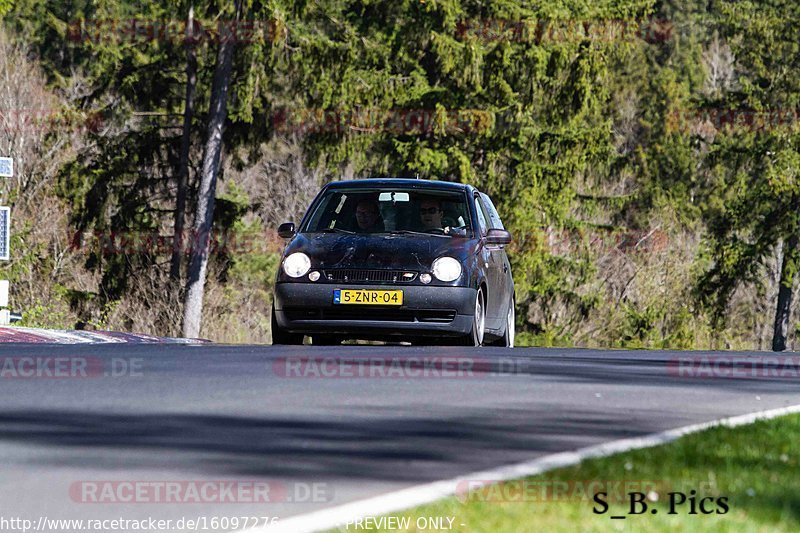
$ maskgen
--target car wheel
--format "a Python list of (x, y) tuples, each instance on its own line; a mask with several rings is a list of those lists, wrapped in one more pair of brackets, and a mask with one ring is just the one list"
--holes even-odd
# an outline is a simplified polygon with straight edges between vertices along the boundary
[(483, 344), (485, 328), (485, 300), (482, 289), (479, 289), (476, 296), (475, 309), (473, 317), (472, 328), (471, 332), (463, 339), (463, 344), (467, 346), (480, 346)]
[(299, 334), (291, 333), (280, 327), (277, 322), (275, 316), (274, 304), (272, 308), (271, 319), (272, 341), (272, 345), (303, 345), (304, 334)]
[(514, 348), (514, 339), (517, 330), (516, 323), (517, 318), (516, 311), (514, 308), (514, 301), (513, 297), (509, 303), (508, 301), (508, 313), (506, 313), (506, 330), (503, 334), (503, 338), (501, 339), (502, 345), (508, 348)]
[(514, 301), (512, 298), (509, 303), (509, 308), (507, 314), (507, 324), (503, 336), (492, 344), (495, 346), (514, 348), (515, 336), (515, 310)]

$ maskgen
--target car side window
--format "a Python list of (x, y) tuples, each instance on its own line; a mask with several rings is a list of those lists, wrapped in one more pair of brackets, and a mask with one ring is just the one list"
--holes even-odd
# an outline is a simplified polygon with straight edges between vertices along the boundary
[(480, 200), (480, 198), (476, 195), (474, 199), (475, 203), (476, 212), (478, 217), (479, 229), (481, 235), (486, 235), (488, 230), (487, 219), (487, 215), (485, 211), (485, 208)]
[(488, 215), (489, 227), (493, 229), (505, 229), (498, 212), (497, 211), (489, 196), (483, 193), (480, 193), (480, 196), (487, 211)]

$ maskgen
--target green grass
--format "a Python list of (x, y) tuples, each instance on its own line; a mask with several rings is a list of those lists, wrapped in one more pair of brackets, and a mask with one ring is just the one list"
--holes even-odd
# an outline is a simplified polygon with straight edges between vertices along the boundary
[[(800, 415), (793, 415), (736, 428), (716, 428), (687, 436), (669, 444), (592, 460), (508, 484), (481, 489), (392, 515), (411, 518), (411, 527), (404, 529), (371, 529), (371, 531), (431, 531), (414, 526), (418, 517), (453, 517), (453, 531), (519, 532), (531, 531), (800, 531)], [(611, 483), (626, 480), (631, 489), (658, 493), (657, 502), (647, 501), (650, 509), (657, 508), (657, 514), (648, 513), (613, 521), (609, 516), (626, 514), (629, 501), (609, 501), (609, 508), (605, 515), (593, 514), (593, 491), (579, 484), (595, 480)], [(726, 514), (690, 515), (688, 503), (677, 507), (678, 515), (669, 515), (668, 492), (697, 490), (697, 497), (727, 497), (729, 510)], [(503, 494), (515, 495), (521, 486), (539, 488), (567, 487), (567, 497), (541, 498), (541, 492), (535, 491), (523, 501), (504, 499)], [(352, 526), (338, 531), (366, 531)]]

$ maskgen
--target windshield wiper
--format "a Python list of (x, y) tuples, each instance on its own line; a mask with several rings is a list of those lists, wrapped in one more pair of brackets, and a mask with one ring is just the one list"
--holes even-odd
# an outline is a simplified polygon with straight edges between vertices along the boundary
[(355, 234), (355, 232), (353, 231), (346, 230), (339, 228), (323, 228), (319, 230), (318, 231), (318, 232), (323, 233), (338, 233), (351, 234)]
[(388, 233), (393, 234), (403, 234), (414, 235), (431, 236), (450, 237), (450, 234), (438, 233), (434, 233), (417, 231), (409, 230), (395, 230)]

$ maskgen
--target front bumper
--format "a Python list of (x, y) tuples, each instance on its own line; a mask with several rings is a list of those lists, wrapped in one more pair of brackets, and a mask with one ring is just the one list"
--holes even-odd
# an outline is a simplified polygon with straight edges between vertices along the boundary
[[(436, 336), (463, 336), (471, 331), (477, 290), (465, 287), (415, 286), (316, 283), (306, 282), (278, 282), (275, 288), (275, 318), (281, 327), (293, 333), (313, 334), (317, 333), (351, 335), (364, 335), (369, 337)], [(403, 306), (333, 305), (333, 289), (344, 289), (403, 290)]]

